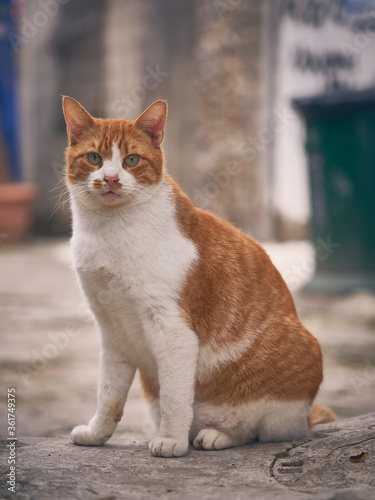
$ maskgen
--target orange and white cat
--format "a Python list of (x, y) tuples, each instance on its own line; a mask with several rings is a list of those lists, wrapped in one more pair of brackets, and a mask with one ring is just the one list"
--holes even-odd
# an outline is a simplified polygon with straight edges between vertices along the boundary
[(265, 252), (255, 241), (215, 215), (197, 208), (165, 171), (161, 146), (167, 114), (167, 104), (161, 100), (154, 103), (134, 121), (95, 119), (74, 99), (64, 96), (63, 105), (69, 141), (66, 155), (67, 165), (66, 176), (70, 193), (73, 218), (72, 250), (79, 281), (100, 329), (102, 348), (97, 412), (88, 425), (80, 425), (72, 430), (72, 442), (82, 445), (102, 445), (113, 433), (121, 417), (128, 392), (137, 368), (159, 432), (148, 445), (154, 456), (177, 457), (187, 454), (190, 439), (197, 449), (216, 450), (248, 443), (257, 438), (262, 441), (291, 440), (305, 435), (309, 423), (335, 418), (330, 411), (311, 406), (322, 379), (322, 357), (318, 342), (304, 327), (299, 320), (288, 288)]

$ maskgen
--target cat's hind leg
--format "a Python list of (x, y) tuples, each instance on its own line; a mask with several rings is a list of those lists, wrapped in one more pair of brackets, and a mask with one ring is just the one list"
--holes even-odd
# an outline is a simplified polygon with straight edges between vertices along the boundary
[(311, 402), (307, 400), (289, 401), (280, 401), (264, 399), (233, 407), (227, 404), (217, 405), (202, 403), (194, 403), (194, 417), (190, 437), (195, 448), (207, 450), (216, 450), (248, 444), (256, 439), (263, 441), (281, 441), (298, 439), (306, 435), (309, 410)]
[(250, 443), (255, 439), (259, 415), (255, 412), (248, 412), (248, 408), (244, 407), (232, 407), (227, 404), (217, 405), (196, 402), (194, 405), (194, 417), (190, 435), (190, 439), (196, 449), (211, 450), (219, 450), (232, 447), (239, 446)]
[(246, 437), (241, 438), (239, 437), (230, 436), (230, 435), (213, 428), (209, 428), (200, 430), (193, 441), (193, 445), (196, 449), (211, 450), (219, 450), (231, 447), (239, 446), (248, 443), (249, 439)]

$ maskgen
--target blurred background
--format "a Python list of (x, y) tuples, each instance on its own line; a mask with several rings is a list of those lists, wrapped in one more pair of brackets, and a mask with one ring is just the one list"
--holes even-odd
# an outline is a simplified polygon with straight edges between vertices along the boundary
[[(164, 147), (167, 169), (197, 206), (214, 211), (262, 242), (292, 291), (302, 320), (323, 344), (326, 377), (319, 398), (342, 417), (375, 411), (375, 0), (48, 0), (0, 0), (0, 283), (2, 348), (0, 354), (1, 388), (0, 401), (5, 402), (6, 387), (17, 387), (19, 435), (51, 435), (68, 433), (72, 426), (89, 419), (94, 413), (98, 363), (98, 341), (96, 331), (72, 272), (69, 243), (71, 213), (64, 183), (65, 126), (61, 106), (61, 94), (73, 96), (95, 117), (134, 119), (155, 99), (167, 99), (169, 111)], [(151, 429), (136, 380), (120, 431), (143, 435)], [(6, 422), (2, 404), (0, 430), (5, 432)]]

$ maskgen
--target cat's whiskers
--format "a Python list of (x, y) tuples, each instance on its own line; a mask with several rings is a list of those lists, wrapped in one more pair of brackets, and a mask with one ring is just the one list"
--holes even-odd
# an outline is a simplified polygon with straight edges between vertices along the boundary
[(84, 202), (91, 203), (96, 193), (88, 190), (83, 193), (84, 195)]
[[(91, 203), (92, 200), (96, 193), (92, 191), (86, 181), (81, 181), (83, 182), (72, 184), (71, 184), (67, 190), (67, 192), (71, 194), (74, 198), (79, 199), (81, 203), (87, 204)], [(69, 198), (68, 199), (64, 201), (69, 201)]]
[(128, 206), (134, 206), (139, 205), (144, 203), (148, 203), (150, 200), (150, 198), (148, 197), (143, 197), (139, 195), (137, 195), (137, 197), (130, 202)]
[[(47, 222), (48, 223), (55, 213), (64, 207), (69, 201), (69, 197), (66, 198), (60, 201), (60, 197), (59, 199), (56, 203), (55, 207), (50, 216), (48, 217)], [(60, 195), (60, 196), (61, 197), (63, 194)]]
[[(134, 185), (129, 189), (123, 188), (114, 191), (125, 199), (127, 208), (142, 204), (148, 203), (153, 198), (153, 194), (145, 192), (145, 189)], [(81, 182), (76, 182), (70, 185), (70, 190), (73, 196), (85, 203), (89, 203), (96, 197), (104, 192), (104, 185), (100, 190), (87, 181), (79, 181)]]
[(133, 203), (130, 203), (129, 206), (135, 206), (142, 203), (147, 203), (153, 198), (152, 194), (147, 193), (142, 189), (136, 186), (133, 186), (132, 191), (133, 199)]
[(51, 200), (57, 199), (55, 206), (52, 212), (48, 218), (47, 221), (48, 223), (50, 220), (56, 212), (64, 207), (69, 201), (69, 191), (67, 186), (66, 185), (65, 179), (61, 179), (58, 183), (56, 187), (47, 192), (49, 193), (58, 189), (61, 189), (61, 192), (60, 192), (55, 196), (48, 198)]
[(58, 189), (60, 190), (59, 193), (54, 196), (52, 196), (48, 199), (53, 200), (59, 198), (63, 195), (69, 194), (69, 191), (67, 186), (59, 185), (61, 186), (58, 186), (52, 190), (48, 191), (48, 193), (49, 193)]
[(84, 180), (82, 184), (78, 184), (78, 183), (71, 186), (70, 188), (73, 194), (78, 197), (84, 196), (88, 196), (91, 192), (90, 188), (89, 187), (85, 181)]
[(65, 185), (66, 188), (66, 183), (65, 179), (60, 179), (54, 188), (50, 189), (46, 194), (48, 194), (62, 188)]

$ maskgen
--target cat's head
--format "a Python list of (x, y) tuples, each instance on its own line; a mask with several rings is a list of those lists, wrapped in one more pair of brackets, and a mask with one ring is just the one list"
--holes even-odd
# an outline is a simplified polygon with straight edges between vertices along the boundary
[(63, 96), (63, 108), (69, 142), (66, 154), (66, 178), (72, 196), (83, 205), (95, 207), (100, 206), (116, 206), (128, 204), (136, 204), (148, 201), (156, 190), (164, 174), (163, 157), (161, 146), (167, 114), (167, 102), (160, 100), (155, 102), (134, 121), (115, 119), (101, 119), (92, 117), (77, 101), (70, 97)]

